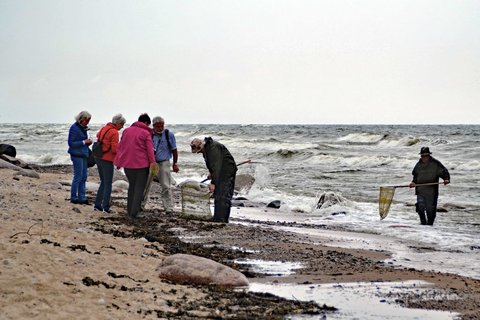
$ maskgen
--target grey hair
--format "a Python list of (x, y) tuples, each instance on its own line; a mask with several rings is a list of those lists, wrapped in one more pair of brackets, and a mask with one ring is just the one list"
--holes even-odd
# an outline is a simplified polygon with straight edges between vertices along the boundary
[(112, 119), (112, 124), (120, 124), (124, 125), (126, 122), (126, 120), (121, 113), (114, 115)]
[(76, 122), (78, 122), (78, 123), (85, 119), (91, 119), (92, 116), (91, 115), (88, 111), (81, 111), (75, 118)]
[(152, 121), (152, 125), (154, 125), (154, 124), (163, 122), (164, 123), (165, 121), (163, 117), (157, 116), (153, 118)]
[(191, 142), (190, 144), (193, 153), (197, 153), (203, 148), (205, 141), (198, 138), (194, 138)]

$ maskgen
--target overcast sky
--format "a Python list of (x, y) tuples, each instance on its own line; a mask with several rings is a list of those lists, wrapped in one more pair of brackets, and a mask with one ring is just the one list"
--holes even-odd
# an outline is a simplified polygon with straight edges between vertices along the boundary
[(131, 124), (142, 112), (163, 116), (167, 123), (314, 124), (480, 124), (480, 1), (444, 0), (359, 0), (355, 1), (331, 0), (238, 0), (105, 1), (97, 0), (0, 0), (0, 122), (40, 122), (71, 123), (78, 112), (88, 110), (93, 116), (92, 123), (107, 123), (115, 113), (122, 112)]

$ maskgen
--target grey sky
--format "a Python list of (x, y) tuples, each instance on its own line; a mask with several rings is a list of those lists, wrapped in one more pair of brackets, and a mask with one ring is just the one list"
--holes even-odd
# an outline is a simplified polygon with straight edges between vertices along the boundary
[(434, 0), (395, 1), (249, 0), (134, 1), (0, 0), (0, 122), (53, 122), (70, 123), (78, 112), (85, 109), (92, 113), (94, 123), (104, 123), (119, 111), (132, 123), (142, 111), (165, 117), (167, 123), (234, 123), (377, 124), (480, 124), (480, 1)]

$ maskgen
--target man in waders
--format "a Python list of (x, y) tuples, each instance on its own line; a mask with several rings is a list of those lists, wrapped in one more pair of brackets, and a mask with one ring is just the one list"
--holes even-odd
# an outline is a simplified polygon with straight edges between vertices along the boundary
[[(424, 225), (433, 225), (434, 221), (436, 217), (437, 203), (439, 191), (439, 178), (443, 178), (443, 184), (446, 185), (450, 183), (450, 177), (449, 172), (440, 161), (432, 157), (429, 147), (422, 147), (420, 151), (420, 158), (412, 171), (413, 179), (409, 186), (411, 188), (415, 187), (415, 193), (417, 197), (416, 210), (419, 215), (421, 224)], [(416, 186), (421, 184), (430, 184), (432, 185)]]
[(193, 139), (190, 145), (192, 153), (202, 153), (207, 167), (209, 171), (211, 182), (209, 185), (209, 190), (214, 194), (214, 212), (213, 221), (218, 222), (223, 222), (228, 223), (235, 183), (237, 168), (234, 158), (225, 146), (209, 137), (208, 137), (203, 140), (197, 138)]

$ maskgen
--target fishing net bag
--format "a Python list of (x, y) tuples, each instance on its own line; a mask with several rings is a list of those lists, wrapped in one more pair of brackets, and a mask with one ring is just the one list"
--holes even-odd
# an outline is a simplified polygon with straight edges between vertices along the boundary
[(382, 220), (388, 215), (395, 191), (395, 187), (380, 187), (379, 200), (379, 212), (381, 220)]
[(187, 216), (194, 218), (207, 220), (212, 218), (212, 215), (210, 205), (210, 199), (211, 193), (210, 193), (207, 185), (200, 183), (196, 181), (187, 181), (180, 184), (181, 193), (182, 215)]

